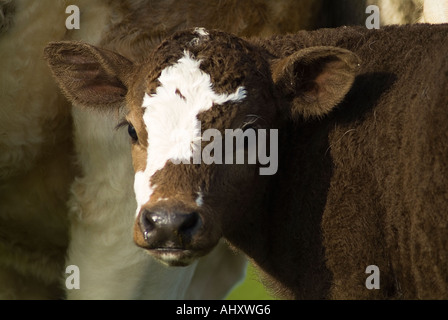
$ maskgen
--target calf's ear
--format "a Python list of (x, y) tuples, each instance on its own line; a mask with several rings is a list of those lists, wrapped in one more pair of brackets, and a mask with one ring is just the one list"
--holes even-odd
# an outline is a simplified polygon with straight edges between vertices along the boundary
[(50, 42), (44, 50), (44, 56), (58, 84), (71, 102), (82, 106), (100, 108), (108, 108), (120, 106), (124, 104), (129, 84), (130, 76), (133, 65), (131, 61), (116, 53), (87, 44), (73, 41)]
[(336, 105), (342, 101), (352, 85), (359, 67), (360, 59), (351, 51), (335, 47), (310, 47), (299, 51), (285, 58), (274, 61), (271, 66), (272, 78), (277, 89), (286, 97), (292, 100), (291, 109), (291, 113), (294, 118), (302, 117), (306, 119), (312, 117), (320, 117), (325, 115), (331, 111)]

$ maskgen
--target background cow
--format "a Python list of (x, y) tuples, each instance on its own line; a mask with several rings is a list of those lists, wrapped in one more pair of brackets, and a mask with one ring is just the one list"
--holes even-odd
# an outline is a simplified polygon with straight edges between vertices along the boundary
[[(222, 32), (195, 29), (177, 33), (165, 41), (141, 63), (136, 64), (115, 53), (84, 44), (68, 42), (50, 44), (46, 49), (46, 57), (60, 86), (71, 100), (92, 108), (113, 109), (126, 108), (126, 123), (131, 138), (138, 208), (134, 232), (135, 243), (168, 265), (185, 265), (210, 251), (222, 236), (248, 255), (266, 275), (269, 285), (284, 298), (448, 298), (448, 271), (446, 260), (448, 249), (448, 198), (446, 190), (448, 171), (448, 93), (448, 62), (445, 50), (448, 44), (448, 26), (417, 25), (404, 27), (386, 27), (379, 30), (356, 28), (325, 29), (262, 40), (247, 41)], [(259, 165), (191, 164), (197, 132), (213, 128), (222, 133), (227, 129), (279, 129), (279, 161), (277, 175), (259, 175)], [(371, 291), (366, 282), (366, 268), (373, 265), (381, 270), (381, 287)], [(170, 134), (178, 128), (184, 128), (186, 140)]]

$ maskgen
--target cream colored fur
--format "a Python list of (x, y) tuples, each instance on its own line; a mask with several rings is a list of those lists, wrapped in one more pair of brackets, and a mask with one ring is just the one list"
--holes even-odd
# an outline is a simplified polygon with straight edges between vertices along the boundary
[(448, 0), (422, 0), (424, 1), (422, 22), (433, 23), (437, 24), (438, 23), (448, 23)]
[(367, 0), (367, 4), (372, 4), (377, 5), (380, 9), (380, 21), (381, 25), (418, 23), (448, 23), (448, 0)]
[(380, 21), (381, 25), (399, 24), (418, 23), (422, 15), (423, 0), (367, 0), (367, 4), (373, 4), (378, 6), (380, 10)]
[(65, 17), (59, 13), (64, 12), (65, 8), (62, 2), (51, 2), (52, 7), (51, 11), (43, 4), (47, 1), (40, 2), (21, 0), (15, 0), (16, 14), (13, 27), (1, 36), (0, 47), (0, 61), (1, 65), (0, 82), (2, 105), (0, 112), (0, 148), (4, 152), (0, 152), (0, 178), (3, 179), (13, 175), (18, 171), (22, 171), (31, 168), (41, 155), (43, 147), (51, 144), (55, 131), (53, 121), (57, 121), (68, 114), (67, 108), (63, 101), (55, 84), (48, 71), (48, 67), (42, 58), (42, 48), (50, 41), (54, 39), (62, 39), (67, 31), (60, 26), (64, 25)]
[(63, 38), (66, 30), (59, 26), (64, 23), (64, 16), (59, 14), (60, 10), (64, 10), (64, 2), (13, 0), (15, 7), (15, 17), (7, 17), (9, 26), (0, 36), (0, 146), (0, 299), (11, 298), (56, 298), (63, 292), (60, 286), (60, 271), (64, 263), (64, 255), (68, 240), (67, 231), (66, 202), (68, 198), (68, 188), (74, 174), (70, 158), (70, 121), (68, 104), (60, 94), (42, 57), (42, 50), (48, 41)]

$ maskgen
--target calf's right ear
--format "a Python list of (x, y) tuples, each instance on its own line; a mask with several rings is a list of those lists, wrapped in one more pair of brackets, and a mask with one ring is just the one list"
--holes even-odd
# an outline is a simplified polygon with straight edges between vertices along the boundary
[(72, 103), (87, 107), (104, 108), (118, 107), (123, 105), (125, 101), (125, 97), (128, 90), (130, 75), (133, 68), (133, 63), (119, 54), (84, 43), (69, 41), (49, 43), (44, 50), (44, 55), (57, 82), (65, 94)]
[(293, 118), (301, 117), (306, 119), (312, 117), (322, 117), (331, 111), (335, 106), (341, 102), (353, 84), (355, 77), (360, 65), (360, 59), (352, 52), (345, 49), (334, 47), (310, 47), (298, 51), (284, 58), (273, 61), (271, 65), (272, 78), (277, 89), (282, 95), (291, 99), (291, 108), (290, 112)]

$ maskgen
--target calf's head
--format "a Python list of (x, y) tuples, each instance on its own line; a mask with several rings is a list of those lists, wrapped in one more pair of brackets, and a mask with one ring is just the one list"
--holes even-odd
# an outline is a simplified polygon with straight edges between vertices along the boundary
[[(277, 168), (261, 175), (264, 164), (257, 157), (265, 144), (265, 154), (278, 152), (277, 140), (272, 140), (284, 120), (299, 117), (306, 120), (311, 117), (324, 115), (342, 100), (352, 84), (358, 64), (358, 58), (347, 50), (331, 47), (305, 48), (285, 57), (275, 57), (249, 42), (222, 32), (194, 29), (177, 33), (165, 41), (137, 65), (116, 53), (78, 42), (59, 42), (48, 44), (44, 54), (57, 81), (69, 99), (77, 105), (105, 110), (124, 108), (126, 116), (121, 123), (127, 126), (130, 137), (135, 175), (134, 187), (137, 203), (134, 237), (134, 242), (168, 265), (185, 265), (210, 251), (221, 237), (236, 232), (244, 232), (245, 228), (256, 228), (259, 210), (265, 196), (263, 191)], [(238, 137), (228, 146), (225, 141), (230, 132)], [(231, 164), (239, 154), (243, 154), (244, 164)], [(247, 142), (239, 145), (236, 141), (246, 135)], [(250, 153), (255, 151), (255, 160), (249, 161)], [(248, 136), (255, 137), (255, 148)]]

